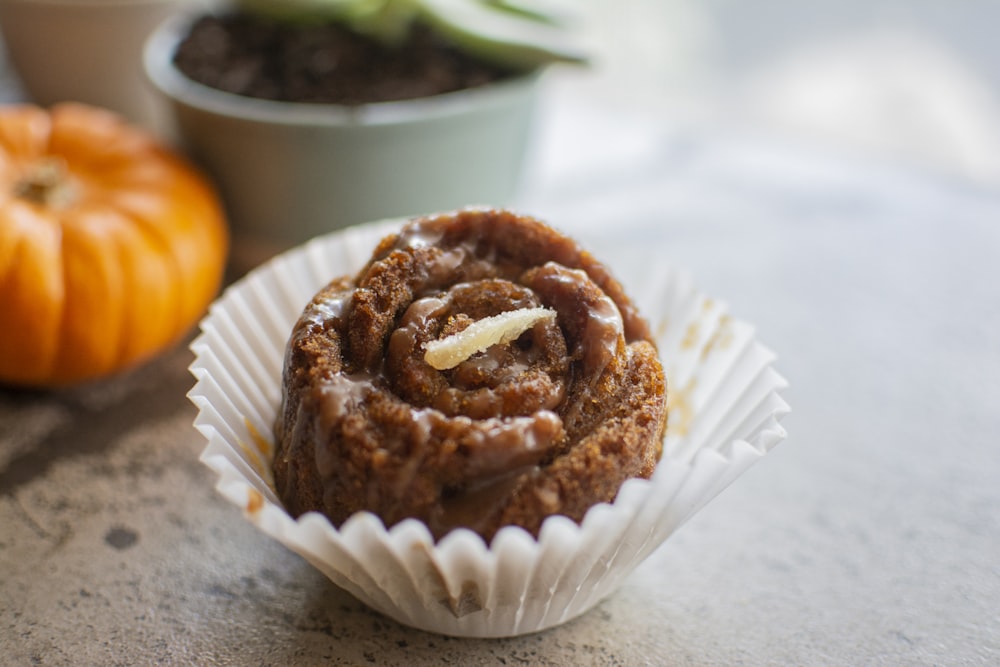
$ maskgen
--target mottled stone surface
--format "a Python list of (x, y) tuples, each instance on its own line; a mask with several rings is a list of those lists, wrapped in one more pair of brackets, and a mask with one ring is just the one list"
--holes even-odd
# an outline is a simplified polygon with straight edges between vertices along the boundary
[[(547, 182), (560, 200), (537, 197), (526, 205), (596, 246), (628, 281), (640, 279), (654, 252), (691, 269), (705, 292), (725, 297), (736, 315), (754, 321), (762, 339), (780, 353), (779, 369), (790, 378), (790, 439), (701, 512), (592, 613), (555, 630), (521, 638), (483, 641), (451, 639), (411, 630), (366, 609), (299, 558), (257, 531), (213, 491), (211, 473), (196, 460), (203, 445), (187, 400), (189, 351), (181, 347), (121, 379), (61, 392), (0, 391), (0, 652), (7, 664), (219, 664), (228, 665), (361, 664), (416, 665), (995, 664), (999, 661), (1000, 447), (1000, 338), (1000, 198), (994, 193), (938, 181), (924, 174), (866, 167), (755, 144), (692, 143), (640, 180), (619, 183), (614, 192), (594, 193)], [(627, 205), (632, 213), (610, 232), (604, 225), (614, 207)]]

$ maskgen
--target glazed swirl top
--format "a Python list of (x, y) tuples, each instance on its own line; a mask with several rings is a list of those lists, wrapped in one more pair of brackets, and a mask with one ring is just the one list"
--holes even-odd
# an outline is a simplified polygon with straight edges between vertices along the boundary
[[(624, 478), (650, 473), (660, 452), (665, 415), (665, 383), (646, 324), (610, 273), (577, 244), (536, 220), (502, 211), (469, 211), (414, 220), (399, 233), (384, 239), (357, 277), (338, 279), (321, 291), (305, 309), (289, 341), (284, 380), (284, 404), (276, 426), (279, 444), (274, 470), (279, 493), (292, 513), (320, 510), (338, 524), (358, 510), (374, 511), (389, 525), (408, 517), (422, 519), (437, 537), (458, 526), (468, 526), (488, 538), (502, 525), (514, 523), (535, 532), (546, 515), (559, 512), (579, 520), (591, 504), (612, 499)], [(470, 326), (484, 328), (522, 313), (531, 319), (507, 341), (474, 349), (445, 365), (428, 363), (428, 347), (462, 335)]]

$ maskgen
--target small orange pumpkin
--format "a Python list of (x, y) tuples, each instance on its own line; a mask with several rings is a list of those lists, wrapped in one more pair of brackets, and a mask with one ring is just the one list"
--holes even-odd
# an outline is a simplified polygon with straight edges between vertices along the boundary
[(229, 236), (218, 193), (202, 175), (146, 132), (131, 126), (113, 112), (68, 102), (46, 110), (31, 106), (0, 107), (0, 382), (36, 386), (62, 385), (105, 376), (138, 364), (176, 343), (193, 325), (217, 293), (224, 271)]

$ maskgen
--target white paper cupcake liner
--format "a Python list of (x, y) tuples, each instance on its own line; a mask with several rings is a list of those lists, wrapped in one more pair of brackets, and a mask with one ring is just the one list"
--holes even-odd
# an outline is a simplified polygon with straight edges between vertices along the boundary
[(404, 624), (452, 636), (496, 637), (523, 634), (558, 625), (585, 612), (615, 590), (632, 570), (690, 517), (786, 436), (778, 421), (789, 409), (778, 393), (786, 383), (771, 367), (775, 355), (755, 340), (753, 327), (728, 316), (724, 304), (701, 295), (686, 273), (660, 265), (641, 285), (624, 285), (657, 330), (658, 346), (667, 371), (670, 410), (665, 453), (651, 480), (627, 480), (613, 503), (594, 506), (579, 525), (561, 515), (547, 518), (537, 540), (519, 527), (502, 528), (489, 546), (470, 530), (455, 530), (436, 544), (424, 524), (410, 519), (387, 530), (375, 515), (360, 512), (338, 529), (322, 516), (311, 512), (296, 520), (284, 511), (272, 487), (272, 426), (279, 406), (283, 353), (293, 324), (310, 298), (333, 277), (358, 272), (379, 240), (402, 223), (389, 220), (326, 235), (275, 258), (230, 287), (211, 308), (192, 347), (197, 357), (190, 368), (198, 381), (188, 395), (200, 410), (194, 425), (209, 441), (200, 459), (218, 474), (217, 488), (259, 528), (308, 560), (338, 585), (372, 607)]

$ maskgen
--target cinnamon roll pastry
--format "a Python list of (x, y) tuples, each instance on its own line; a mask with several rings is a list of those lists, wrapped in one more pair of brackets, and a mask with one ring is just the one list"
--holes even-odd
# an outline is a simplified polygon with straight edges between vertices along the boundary
[(504, 525), (519, 525), (536, 536), (545, 517), (559, 513), (579, 522), (593, 504), (613, 500), (625, 479), (650, 476), (661, 454), (666, 418), (666, 382), (648, 326), (607, 268), (568, 238), (535, 219), (500, 210), (466, 210), (413, 220), (380, 243), (359, 275), (335, 279), (312, 299), (293, 329), (284, 360), (282, 405), (275, 426), (277, 446), (273, 469), (277, 492), (292, 516), (318, 510), (339, 526), (357, 511), (373, 511), (389, 527), (409, 517), (423, 521), (437, 539), (456, 527), (468, 527), (488, 541)]

